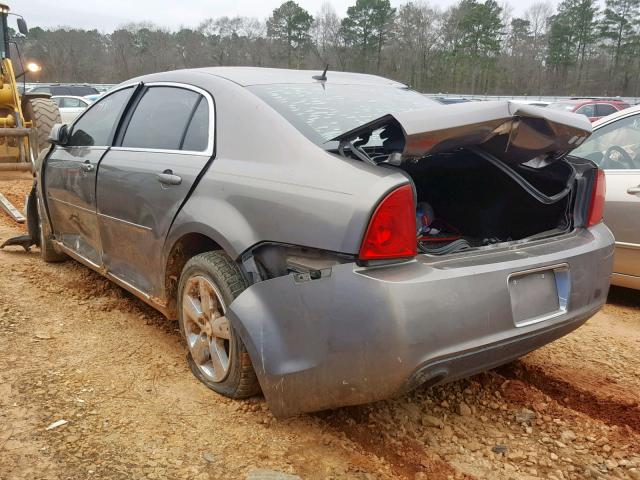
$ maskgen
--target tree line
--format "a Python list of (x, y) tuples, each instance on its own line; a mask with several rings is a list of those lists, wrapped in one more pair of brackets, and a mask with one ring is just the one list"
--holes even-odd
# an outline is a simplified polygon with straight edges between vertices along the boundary
[(379, 74), (407, 83), (419, 91), (479, 94), (550, 95), (609, 95), (640, 96), (640, 0), (607, 0), (603, 8), (594, 0), (564, 0), (555, 8), (547, 2), (535, 3), (519, 17), (508, 3), (499, 4), (494, 0), (460, 0), (450, 8), (442, 9), (430, 4), (411, 1), (396, 8), (391, 7), (389, 0), (356, 0), (343, 18), (339, 17), (330, 3), (323, 4), (318, 12), (309, 12), (290, 0), (277, 7), (267, 19), (243, 17), (210, 17), (196, 27), (172, 30), (150, 23), (130, 23), (110, 33), (65, 27), (52, 29), (32, 28), (28, 37), (17, 37), (24, 58), (37, 60), (44, 67), (37, 80), (51, 82), (116, 83), (140, 74), (182, 68), (243, 65), (316, 69), (325, 68)]

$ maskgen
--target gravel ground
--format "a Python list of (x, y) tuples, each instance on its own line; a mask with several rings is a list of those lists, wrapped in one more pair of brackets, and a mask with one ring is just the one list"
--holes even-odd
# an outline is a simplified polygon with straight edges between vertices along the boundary
[[(189, 372), (177, 327), (137, 299), (81, 265), (71, 261), (55, 265), (42, 263), (36, 250), (30, 253), (14, 249), (0, 253), (0, 479), (191, 479), (246, 478), (460, 479), (465, 478), (526, 479), (640, 478), (640, 292), (612, 288), (606, 308), (572, 334), (505, 367), (442, 387), (421, 389), (393, 400), (282, 420), (273, 419), (261, 397), (233, 402), (201, 386)], [(31, 183), (27, 180), (0, 181), (0, 191), (19, 207)], [(0, 212), (0, 242), (21, 230)], [(61, 419), (67, 423), (47, 429)]]

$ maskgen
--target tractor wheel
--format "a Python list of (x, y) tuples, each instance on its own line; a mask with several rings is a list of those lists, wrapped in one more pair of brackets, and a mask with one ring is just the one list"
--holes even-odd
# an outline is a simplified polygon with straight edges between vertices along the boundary
[(61, 117), (56, 103), (49, 98), (36, 98), (28, 100), (25, 104), (24, 115), (26, 120), (31, 122), (36, 131), (34, 137), (35, 143), (31, 146), (34, 159), (38, 157), (39, 153), (49, 145), (48, 138), (52, 128), (55, 123), (61, 123)]

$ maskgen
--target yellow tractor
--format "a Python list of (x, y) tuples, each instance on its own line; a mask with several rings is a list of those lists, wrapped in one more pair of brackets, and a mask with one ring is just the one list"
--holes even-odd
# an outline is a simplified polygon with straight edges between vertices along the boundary
[[(53, 124), (61, 122), (59, 110), (48, 94), (31, 94), (27, 92), (20, 93), (18, 86), (18, 79), (25, 76), (27, 72), (16, 43), (12, 41), (9, 34), (8, 17), (10, 15), (8, 6), (0, 4), (0, 54), (1, 58), (0, 71), (0, 176), (6, 171), (22, 171), (31, 172), (36, 159), (41, 150), (48, 146), (47, 140)], [(29, 32), (26, 23), (22, 16), (16, 15), (18, 31), (25, 36)]]

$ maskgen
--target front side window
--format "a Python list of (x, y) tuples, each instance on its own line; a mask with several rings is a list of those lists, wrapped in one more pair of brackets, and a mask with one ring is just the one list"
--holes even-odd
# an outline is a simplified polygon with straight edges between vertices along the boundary
[(66, 144), (69, 146), (105, 146), (109, 145), (118, 120), (131, 94), (133, 87), (128, 87), (113, 93), (103, 98), (91, 106), (79, 119), (74, 125), (69, 142)]
[(584, 115), (588, 117), (594, 117), (596, 116), (595, 109), (595, 105), (593, 104), (588, 104), (590, 105), (585, 105), (581, 107), (576, 110), (576, 113)]
[(183, 88), (158, 86), (148, 88), (134, 111), (122, 140), (122, 147), (159, 149), (168, 150), (179, 150), (188, 124), (201, 97), (198, 93)]
[(640, 115), (633, 115), (608, 124), (598, 129), (579, 147), (570, 154), (594, 161), (602, 169), (640, 169)]
[(78, 108), (86, 106), (82, 101), (76, 98), (68, 97), (67, 97), (63, 99), (62, 104), (61, 106), (65, 108)]

